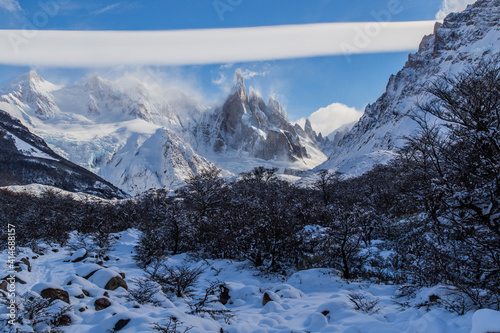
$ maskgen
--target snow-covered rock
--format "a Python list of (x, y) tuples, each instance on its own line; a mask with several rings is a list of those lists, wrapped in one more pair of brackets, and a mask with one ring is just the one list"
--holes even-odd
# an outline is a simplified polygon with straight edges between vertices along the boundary
[(472, 318), (472, 326), (471, 333), (481, 333), (500, 332), (500, 312), (498, 311), (487, 309), (482, 309), (475, 312)]
[(70, 260), (73, 262), (77, 262), (81, 261), (86, 258), (87, 254), (87, 253), (86, 249), (82, 248), (76, 251), (71, 255)]

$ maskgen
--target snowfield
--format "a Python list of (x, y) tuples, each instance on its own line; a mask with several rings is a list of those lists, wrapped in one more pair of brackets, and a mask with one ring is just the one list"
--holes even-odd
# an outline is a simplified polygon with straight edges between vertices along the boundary
[[(491, 310), (472, 311), (460, 316), (433, 305), (430, 300), (443, 291), (440, 287), (422, 289), (411, 299), (395, 297), (397, 286), (375, 284), (364, 282), (345, 282), (332, 269), (314, 269), (297, 272), (288, 277), (268, 276), (254, 269), (250, 263), (225, 260), (205, 260), (185, 253), (167, 258), (167, 266), (179, 266), (202, 267), (203, 271), (194, 289), (192, 297), (166, 297), (160, 290), (155, 294), (156, 304), (140, 304), (126, 296), (130, 293), (121, 286), (113, 290), (106, 288), (106, 281), (114, 277), (123, 276), (129, 291), (136, 288), (137, 278), (144, 277), (145, 272), (137, 267), (132, 257), (140, 232), (133, 229), (115, 235), (117, 240), (105, 261), (98, 266), (95, 259), (84, 250), (70, 251), (68, 247), (62, 248), (39, 245), (45, 255), (38, 255), (28, 248), (21, 248), (17, 259), (28, 257), (29, 267), (24, 260), (17, 275), (25, 284), (16, 283), (17, 302), (21, 302), (22, 296), (27, 292), (43, 294), (43, 290), (48, 288), (66, 290), (71, 307), (68, 313), (71, 325), (58, 327), (65, 332), (92, 333), (119, 332), (155, 332), (153, 325), (157, 323), (166, 327), (169, 322), (176, 325), (176, 329), (167, 332), (184, 332), (187, 327), (190, 332), (321, 332), (384, 333), (398, 332), (429, 333), (453, 332), (458, 333), (483, 333), (500, 331), (500, 312)], [(224, 282), (229, 291), (229, 299), (225, 305), (221, 304), (215, 296), (211, 296), (210, 309), (223, 310), (224, 315), (211, 317), (208, 313), (193, 313), (190, 306), (202, 297), (209, 286), (213, 281)], [(358, 303), (371, 302), (373, 309), (356, 310), (356, 305), (350, 298), (357, 299)], [(33, 331), (27, 326), (16, 322), (16, 328), (24, 332)], [(2, 332), (14, 332), (11, 326), (2, 321)], [(52, 307), (68, 306), (61, 299), (52, 302)], [(1, 318), (7, 318), (7, 307), (2, 305)], [(42, 323), (36, 327), (37, 332), (49, 329)], [(0, 264), (7, 270), (6, 256), (2, 256)], [(104, 297), (104, 308), (96, 310)], [(69, 245), (76, 242), (74, 233)]]

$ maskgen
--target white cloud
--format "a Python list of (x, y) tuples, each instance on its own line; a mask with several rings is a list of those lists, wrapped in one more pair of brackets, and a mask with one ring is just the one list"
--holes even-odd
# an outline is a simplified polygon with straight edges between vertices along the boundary
[[(312, 113), (308, 118), (309, 119), (314, 130), (318, 133), (322, 133), (323, 136), (326, 136), (343, 125), (351, 123), (359, 120), (363, 113), (353, 108), (341, 103), (333, 103)], [(305, 117), (296, 122), (304, 127), (306, 119)]]
[(228, 80), (227, 80), (226, 76), (222, 73), (221, 72), (219, 78), (215, 79), (212, 79), (212, 84), (220, 86), (226, 84)]
[(434, 21), (412, 22), (330, 23), (263, 27), (193, 30), (151, 31), (55, 31), (41, 30), (29, 35), (20, 30), (0, 30), (0, 64), (39, 66), (78, 67), (100, 67), (122, 65), (184, 65), (246, 62), (319, 56), (406, 51), (416, 50), (423, 36), (433, 31)]
[(20, 10), (21, 10), (18, 0), (0, 0), (0, 8), (2, 8), (8, 11), (12, 12), (16, 12)]
[(474, 3), (477, 0), (443, 0), (440, 11), (436, 14), (436, 19), (439, 20), (443, 20), (449, 13), (454, 12), (460, 12), (466, 9), (467, 5)]
[(118, 7), (120, 5), (119, 3), (115, 3), (107, 6), (101, 9), (94, 11), (94, 13), (93, 14), (97, 16), (114, 9)]
[(246, 79), (250, 79), (256, 76), (265, 76), (269, 73), (265, 71), (259, 72), (253, 71), (249, 69), (245, 69), (245, 70), (241, 72), (243, 79), (248, 80)]
[(223, 64), (219, 66), (219, 69), (229, 69), (233, 67), (234, 65), (233, 63), (229, 63), (227, 64)]

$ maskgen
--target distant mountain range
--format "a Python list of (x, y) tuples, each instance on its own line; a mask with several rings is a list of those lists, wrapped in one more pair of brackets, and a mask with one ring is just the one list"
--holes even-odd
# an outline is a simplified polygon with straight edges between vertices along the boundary
[(241, 73), (237, 69), (233, 89), (222, 106), (209, 108), (200, 105), (196, 100), (179, 90), (155, 91), (147, 88), (145, 84), (133, 77), (124, 77), (112, 82), (95, 75), (86, 78), (71, 86), (65, 87), (50, 83), (33, 71), (21, 76), (0, 90), (0, 107), (19, 120), (28, 128), (42, 138), (60, 155), (106, 179), (128, 193), (135, 194), (157, 186), (174, 188), (184, 184), (186, 179), (215, 164), (224, 170), (226, 176), (243, 172), (262, 164), (303, 171), (312, 168), (327, 159), (320, 146), (329, 140), (316, 136), (308, 121), (304, 129), (291, 123), (284, 109), (277, 100), (270, 98), (267, 104), (251, 86), (248, 95)]
[[(450, 14), (442, 24), (437, 23), (433, 34), (423, 38), (417, 53), (409, 55), (408, 61), (400, 72), (390, 77), (385, 93), (374, 103), (367, 106), (361, 119), (355, 124), (349, 124), (325, 137), (316, 134), (308, 120), (303, 127), (291, 123), (285, 110), (277, 100), (272, 98), (265, 102), (260, 94), (251, 87), (247, 90), (240, 70), (235, 71), (234, 86), (225, 101), (219, 106), (206, 107), (181, 90), (166, 90), (148, 85), (129, 75), (110, 82), (94, 74), (70, 86), (60, 86), (50, 83), (32, 70), (0, 89), (0, 109), (2, 113), (5, 147), (2, 151), (3, 156), (17, 155), (22, 162), (44, 159), (48, 161), (58, 160), (65, 165), (70, 165), (66, 159), (98, 175), (94, 176), (79, 169), (80, 174), (88, 176), (87, 182), (64, 186), (75, 189), (94, 188), (90, 184), (105, 184), (107, 195), (122, 195), (111, 183), (129, 194), (136, 194), (154, 187), (176, 188), (184, 183), (186, 179), (215, 164), (227, 178), (260, 165), (278, 167), (280, 173), (296, 174), (309, 170), (331, 169), (351, 175), (358, 175), (368, 170), (378, 163), (385, 163), (396, 155), (396, 150), (404, 144), (404, 136), (414, 133), (416, 125), (407, 115), (420, 102), (429, 100), (424, 88), (441, 75), (454, 74), (486, 57), (498, 56), (500, 52), (500, 0), (479, 0), (461, 13)], [(15, 167), (11, 167), (9, 176), (5, 173), (3, 183), (15, 182), (44, 181), (40, 175), (23, 179), (16, 175)], [(21, 138), (12, 131), (14, 127), (24, 128)]]

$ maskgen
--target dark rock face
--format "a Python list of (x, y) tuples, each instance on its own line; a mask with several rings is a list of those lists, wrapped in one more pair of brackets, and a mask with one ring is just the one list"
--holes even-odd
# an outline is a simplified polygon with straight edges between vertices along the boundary
[(47, 289), (42, 290), (40, 294), (43, 298), (50, 299), (51, 301), (59, 299), (69, 304), (70, 302), (69, 295), (67, 291), (60, 289), (47, 288)]
[[(84, 192), (108, 199), (115, 198), (125, 198), (126, 194), (108, 182), (89, 171), (63, 158), (50, 149), (43, 139), (33, 134), (19, 121), (0, 109), (0, 163), (2, 167), (0, 171), (0, 186), (19, 185), (25, 185), (35, 183), (53, 186), (72, 192)], [(19, 143), (23, 145), (22, 149), (18, 147)]]
[[(309, 140), (316, 144), (316, 134), (309, 128), (310, 135), (301, 129), (299, 125), (292, 126), (284, 109), (274, 98), (270, 98), (267, 105), (259, 94), (251, 88), (248, 96), (240, 71), (235, 72), (235, 83), (231, 93), (221, 108), (215, 111), (213, 118), (208, 122), (216, 124), (213, 130), (205, 131), (208, 137), (216, 138), (213, 142), (213, 148), (215, 152), (223, 153), (229, 148), (248, 152), (250, 156), (267, 160), (289, 160), (293, 161), (298, 159), (307, 158), (308, 154), (301, 140)], [(300, 136), (296, 130), (300, 128)], [(204, 141), (210, 141), (207, 137)]]

